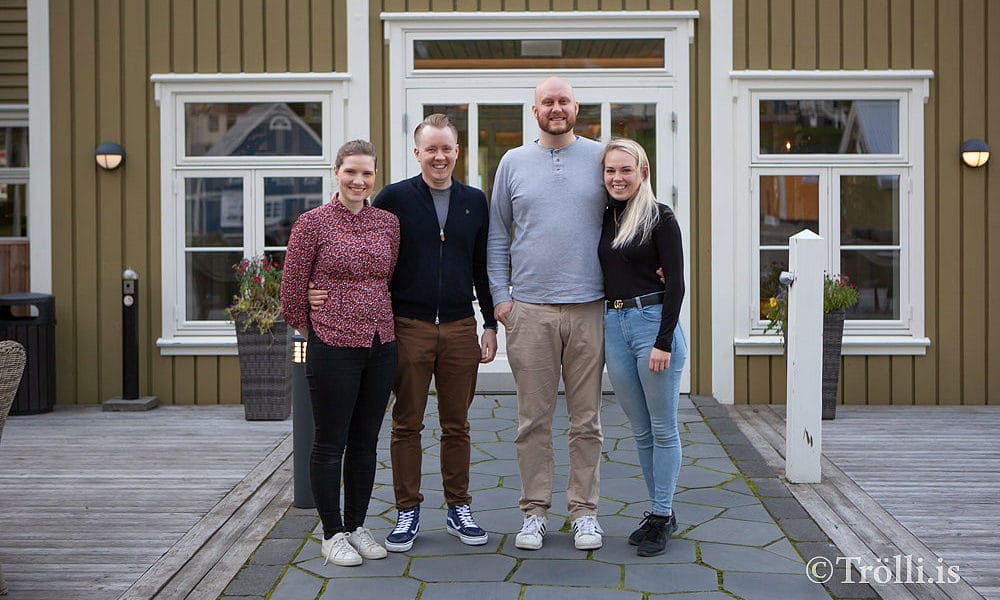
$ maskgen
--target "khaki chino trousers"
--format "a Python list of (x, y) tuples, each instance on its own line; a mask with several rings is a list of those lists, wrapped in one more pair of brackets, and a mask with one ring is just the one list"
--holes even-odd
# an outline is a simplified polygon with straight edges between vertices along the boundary
[(531, 304), (515, 301), (506, 323), (507, 352), (516, 383), (519, 422), (516, 445), (522, 488), (519, 506), (525, 514), (544, 516), (551, 507), (554, 464), (552, 441), (552, 426), (561, 372), (565, 385), (565, 394), (570, 426), (568, 444), (570, 467), (567, 489), (568, 512), (571, 519), (596, 514), (599, 491), (599, 464), (603, 441), (600, 420), (601, 380), (604, 360), (603, 327), (603, 301), (578, 304)]

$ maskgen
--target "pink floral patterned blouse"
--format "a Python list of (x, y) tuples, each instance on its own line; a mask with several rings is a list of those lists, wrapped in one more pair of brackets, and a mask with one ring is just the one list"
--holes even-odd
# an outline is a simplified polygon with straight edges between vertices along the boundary
[[(396, 264), (399, 246), (399, 224), (396, 215), (367, 205), (357, 214), (353, 214), (335, 196), (333, 201), (302, 214), (293, 226), (287, 248), (281, 290), (281, 303), (284, 321), (308, 337), (309, 326), (326, 345), (344, 347), (370, 347), (376, 331), (382, 343), (395, 340), (389, 288), (389, 283)], [(308, 285), (311, 280), (317, 288), (329, 290), (328, 300), (316, 311), (311, 311), (308, 302)]]

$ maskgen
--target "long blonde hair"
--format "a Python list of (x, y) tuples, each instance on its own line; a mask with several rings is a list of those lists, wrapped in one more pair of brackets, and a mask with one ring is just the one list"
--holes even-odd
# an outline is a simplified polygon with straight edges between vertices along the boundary
[(621, 248), (635, 241), (640, 245), (648, 242), (660, 218), (658, 205), (649, 180), (650, 171), (648, 157), (642, 145), (630, 138), (613, 138), (606, 146), (602, 155), (602, 170), (607, 154), (614, 150), (619, 150), (633, 157), (637, 163), (637, 171), (641, 179), (636, 195), (628, 200), (617, 229), (617, 233), (612, 242), (612, 248)]

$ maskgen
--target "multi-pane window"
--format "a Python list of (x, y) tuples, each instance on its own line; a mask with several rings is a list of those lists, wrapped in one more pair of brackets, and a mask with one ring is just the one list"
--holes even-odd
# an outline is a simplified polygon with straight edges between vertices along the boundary
[(27, 124), (13, 123), (0, 123), (0, 238), (27, 238), (28, 178), (28, 131)]
[(743, 115), (736, 139), (738, 171), (747, 177), (747, 184), (737, 200), (738, 228), (738, 258), (742, 304), (737, 346), (752, 352), (768, 323), (763, 318), (770, 299), (780, 292), (778, 277), (789, 265), (789, 237), (807, 229), (823, 237), (827, 248), (826, 273), (845, 275), (860, 291), (860, 302), (847, 312), (845, 352), (854, 352), (850, 336), (857, 336), (857, 352), (919, 352), (927, 343), (923, 337), (922, 130), (921, 77), (906, 81), (899, 75), (882, 76), (861, 74), (850, 80), (835, 77), (825, 80), (814, 75), (783, 72), (768, 79), (736, 75), (738, 93), (737, 104)]
[(343, 118), (333, 118), (334, 109), (343, 105), (339, 78), (320, 82), (310, 74), (296, 81), (285, 79), (238, 82), (202, 80), (161, 83), (161, 125), (164, 178), (163, 221), (163, 334), (158, 343), (167, 353), (225, 352), (232, 344), (233, 328), (225, 312), (237, 290), (233, 267), (245, 258), (267, 255), (283, 263), (291, 228), (299, 215), (329, 200), (333, 192), (332, 163), (337, 145), (343, 142)]

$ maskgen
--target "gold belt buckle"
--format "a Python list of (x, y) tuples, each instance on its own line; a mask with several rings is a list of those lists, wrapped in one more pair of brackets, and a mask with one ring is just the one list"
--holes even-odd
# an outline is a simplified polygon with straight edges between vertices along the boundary
[(622, 309), (624, 304), (623, 300), (619, 299), (612, 301), (612, 307), (617, 310), (618, 310)]

